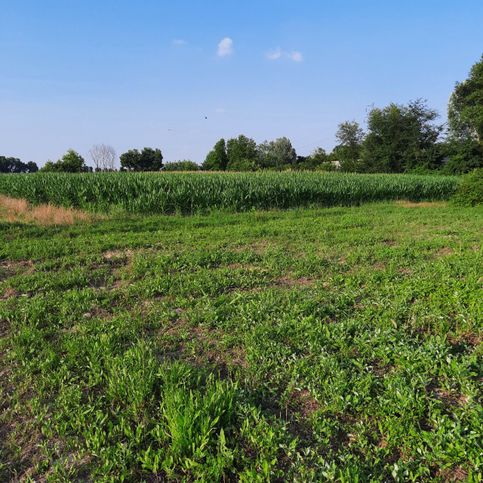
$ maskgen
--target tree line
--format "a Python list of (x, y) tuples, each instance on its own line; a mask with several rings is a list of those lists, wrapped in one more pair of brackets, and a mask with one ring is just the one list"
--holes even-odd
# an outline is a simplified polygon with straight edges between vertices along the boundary
[[(336, 170), (367, 173), (386, 172), (402, 173), (407, 172), (419, 173), (438, 171), (449, 174), (464, 173), (483, 166), (483, 56), (473, 66), (466, 80), (456, 84), (448, 104), (448, 125), (437, 123), (438, 113), (420, 99), (404, 104), (392, 103), (382, 108), (374, 107), (368, 112), (365, 131), (356, 121), (346, 121), (338, 125), (336, 136), (337, 144), (329, 154), (322, 148), (316, 148), (309, 156), (298, 156), (288, 137), (284, 137), (258, 144), (252, 139), (243, 135), (228, 140), (220, 139), (206, 157), (201, 166), (192, 161), (186, 160), (163, 164), (162, 150), (155, 148), (131, 149), (119, 157), (121, 171), (191, 171), (195, 170), (220, 171), (295, 170)], [(89, 152), (94, 168), (87, 165), (83, 157), (74, 150), (70, 150), (57, 162), (48, 161), (40, 170), (46, 172), (70, 172), (115, 171), (117, 154), (112, 146), (95, 145)], [(37, 172), (38, 168), (34, 162), (23, 163), (19, 159), (0, 156), (0, 172), (17, 173)]]

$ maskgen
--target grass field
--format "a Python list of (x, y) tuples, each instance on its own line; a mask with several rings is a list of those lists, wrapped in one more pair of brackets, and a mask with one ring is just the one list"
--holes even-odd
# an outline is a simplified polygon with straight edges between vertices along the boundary
[(392, 202), (355, 207), (166, 217), (159, 216), (81, 221), (67, 226), (40, 226), (31, 221), (13, 223), (0, 215), (0, 368), (1, 379), (0, 480), (27, 479), (59, 481), (184, 480), (299, 481), (482, 480), (481, 338), (482, 334), (482, 208), (455, 208), (442, 203)]
[(459, 177), (382, 174), (364, 174), (301, 172), (261, 172), (257, 173), (93, 173), (83, 174), (39, 173), (31, 175), (0, 175), (0, 193), (17, 198), (23, 198), (33, 203), (45, 203), (102, 212), (117, 210), (134, 213), (163, 214), (181, 213), (186, 214), (205, 213), (211, 210), (246, 211), (253, 209), (277, 209), (307, 206), (347, 206), (376, 201), (403, 199), (416, 201), (449, 199), (456, 189), (460, 181)]

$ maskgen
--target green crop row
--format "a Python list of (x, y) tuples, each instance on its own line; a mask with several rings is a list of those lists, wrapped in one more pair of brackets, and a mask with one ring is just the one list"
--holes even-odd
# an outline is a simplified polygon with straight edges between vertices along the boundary
[(288, 208), (302, 206), (343, 206), (356, 205), (366, 202), (401, 199), (407, 199), (412, 201), (448, 199), (455, 191), (459, 182), (458, 177), (381, 174), (303, 173), (267, 173), (219, 173), (211, 174), (189, 173), (172, 174), (152, 173), (111, 173), (79, 174), (43, 173), (28, 175), (0, 175), (0, 193), (15, 197), (24, 198), (33, 203), (46, 203), (98, 211), (108, 211), (116, 207), (133, 213), (191, 213), (213, 209), (226, 209), (232, 211), (244, 211), (252, 209)]

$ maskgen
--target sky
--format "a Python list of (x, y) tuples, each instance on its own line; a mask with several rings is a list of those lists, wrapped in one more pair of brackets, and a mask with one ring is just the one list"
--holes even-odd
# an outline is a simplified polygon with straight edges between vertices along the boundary
[(89, 150), (94, 144), (111, 144), (119, 155), (130, 148), (160, 147), (167, 162), (188, 158), (200, 163), (218, 139), (245, 134), (258, 142), (284, 136), (290, 138), (298, 153), (306, 155), (319, 146), (329, 150), (334, 146), (337, 124), (349, 119), (364, 123), (368, 108), (423, 98), (440, 113), (444, 122), (448, 100), (456, 81), (462, 81), (483, 52), (483, 0), (221, 0), (0, 0), (0, 154), (38, 163), (59, 159), (70, 147), (81, 153), (90, 165)]

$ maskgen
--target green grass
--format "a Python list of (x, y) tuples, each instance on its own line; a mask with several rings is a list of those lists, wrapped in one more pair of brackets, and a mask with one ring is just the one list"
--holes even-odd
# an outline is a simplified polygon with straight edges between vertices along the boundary
[(31, 175), (0, 175), (0, 193), (20, 198), (24, 198), (33, 203), (47, 203), (96, 211), (109, 212), (115, 209), (136, 213), (166, 214), (179, 213), (189, 214), (221, 209), (231, 211), (246, 211), (252, 209), (289, 208), (305, 206), (347, 206), (383, 200), (408, 199), (413, 201), (426, 200), (446, 200), (454, 193), (460, 181), (458, 177), (381, 174), (366, 175), (360, 174), (328, 173), (262, 172), (257, 173), (120, 173), (72, 174), (38, 173)]
[(348, 208), (312, 209), (183, 217), (135, 217), (62, 227), (0, 223), (0, 371), (1, 377), (0, 480), (28, 479), (58, 481), (184, 480), (299, 481), (445, 481), (457, 478), (480, 482), (482, 475), (481, 337), (482, 333), (482, 208), (460, 208), (441, 204), (417, 206), (389, 203)]

